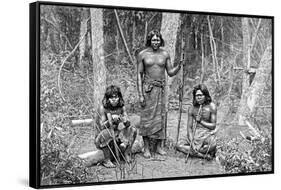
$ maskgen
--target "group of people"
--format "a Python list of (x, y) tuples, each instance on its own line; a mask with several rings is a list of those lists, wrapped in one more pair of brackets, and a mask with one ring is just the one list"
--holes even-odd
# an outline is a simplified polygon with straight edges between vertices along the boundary
[[(143, 137), (144, 147), (143, 156), (150, 159), (152, 149), (159, 155), (165, 155), (164, 145), (163, 140), (165, 140), (165, 101), (164, 97), (165, 89), (165, 72), (169, 77), (176, 75), (182, 66), (182, 62), (174, 66), (171, 61), (169, 53), (162, 48), (165, 43), (159, 31), (153, 30), (147, 35), (146, 48), (138, 53), (137, 58), (137, 79), (139, 100), (141, 107), (140, 124), (138, 128), (138, 134)], [(95, 138), (95, 143), (98, 150), (97, 154), (99, 158), (96, 157), (95, 162), (100, 162), (106, 167), (114, 167), (121, 159), (129, 163), (131, 159), (131, 150), (137, 134), (137, 130), (130, 122), (124, 104), (123, 96), (119, 87), (112, 85), (107, 88), (101, 105), (98, 111), (98, 116), (96, 120), (96, 126), (97, 134)], [(204, 84), (197, 84), (193, 90), (193, 105), (188, 109), (187, 131), (187, 135), (186, 139), (180, 141), (176, 144), (175, 149), (191, 156), (210, 159), (215, 157), (216, 149), (216, 137), (215, 133), (216, 125), (216, 117), (217, 111), (207, 88)]]

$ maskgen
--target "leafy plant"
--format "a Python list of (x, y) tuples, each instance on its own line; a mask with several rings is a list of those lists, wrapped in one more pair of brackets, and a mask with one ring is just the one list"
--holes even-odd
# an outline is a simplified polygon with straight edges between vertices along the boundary
[(271, 148), (271, 139), (267, 137), (265, 138), (260, 138), (252, 140), (245, 139), (241, 137), (237, 137), (230, 140), (224, 139), (219, 142), (220, 145), (218, 149), (218, 157), (221, 164), (224, 168), (227, 173), (243, 173), (256, 172), (271, 171), (271, 159), (272, 155)]

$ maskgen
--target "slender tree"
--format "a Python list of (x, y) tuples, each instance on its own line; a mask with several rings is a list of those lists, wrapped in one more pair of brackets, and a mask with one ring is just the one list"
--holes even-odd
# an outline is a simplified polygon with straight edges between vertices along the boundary
[(214, 66), (214, 70), (216, 78), (216, 81), (219, 86), (221, 85), (220, 82), (221, 84), (220, 79), (221, 81), (220, 76), (220, 74), (218, 68), (217, 53), (216, 44), (214, 38), (211, 24), (209, 16), (207, 16), (207, 19), (209, 28), (210, 38), (209, 36), (210, 40), (210, 45), (212, 53), (213, 64)]
[[(172, 64), (173, 62), (174, 64), (175, 52), (176, 45), (178, 30), (179, 32), (180, 22), (180, 14), (172, 13), (163, 13), (162, 18), (161, 32), (163, 37), (165, 41), (165, 49), (169, 52)], [(170, 86), (172, 82), (172, 78), (168, 77), (167, 73), (166, 72), (166, 77), (165, 96), (166, 109), (165, 116), (165, 125), (167, 124), (167, 117), (168, 109), (169, 104), (168, 103), (170, 91)], [(167, 130), (167, 126), (164, 127), (166, 127)]]
[[(257, 69), (254, 71), (252, 71), (251, 66), (252, 64), (251, 53), (253, 49), (256, 49), (256, 47), (253, 47), (258, 34), (258, 31), (261, 24), (259, 20), (257, 26), (254, 30), (251, 30), (251, 26), (249, 24), (249, 18), (242, 18), (243, 36), (243, 56), (244, 64), (243, 87), (242, 94), (239, 107), (237, 114), (238, 123), (242, 125), (248, 119), (252, 116), (257, 105), (262, 96), (263, 91), (266, 85), (266, 81), (271, 73), (271, 65), (272, 51), (271, 47), (272, 41), (271, 37), (267, 39), (265, 44), (262, 46), (266, 47), (262, 50), (262, 54), (257, 58), (260, 60), (256, 60), (259, 64)], [(250, 74), (254, 74), (254, 78), (250, 80)], [(267, 28), (267, 24), (262, 27)], [(252, 35), (250, 31), (254, 31)]]
[(90, 8), (91, 23), (92, 45), (92, 59), (93, 63), (94, 81), (93, 79), (94, 85), (94, 95), (93, 99), (94, 107), (97, 108), (102, 99), (105, 90), (106, 84), (106, 69), (104, 59), (104, 51), (103, 47), (104, 43), (103, 22), (103, 9), (97, 8)]
[[(89, 9), (87, 8), (82, 8), (81, 13), (81, 17), (80, 34), (80, 39), (87, 31), (87, 25), (89, 17)], [(86, 36), (86, 39), (85, 37), (79, 46), (79, 53), (80, 51), (79, 58), (79, 62), (80, 62), (79, 66), (81, 66), (82, 60), (85, 55), (86, 44), (87, 44), (86, 42), (88, 38)]]

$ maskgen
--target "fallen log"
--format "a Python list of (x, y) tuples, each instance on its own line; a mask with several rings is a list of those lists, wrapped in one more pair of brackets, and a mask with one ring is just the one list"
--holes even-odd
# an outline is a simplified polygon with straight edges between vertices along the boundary
[[(94, 119), (82, 119), (78, 120), (71, 120), (71, 126), (74, 126), (72, 127), (79, 125), (87, 125), (92, 124), (94, 123)], [(137, 114), (133, 114), (128, 116), (131, 123), (131, 125), (132, 125), (137, 128), (139, 127), (140, 121), (140, 116), (136, 115)]]
[(72, 120), (71, 122), (71, 126), (84, 125), (88, 125), (93, 123), (95, 121), (92, 119), (84, 119), (82, 120)]

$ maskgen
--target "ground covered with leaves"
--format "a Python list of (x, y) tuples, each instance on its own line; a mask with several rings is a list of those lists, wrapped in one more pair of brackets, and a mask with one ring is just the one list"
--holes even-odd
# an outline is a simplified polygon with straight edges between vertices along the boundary
[[(42, 134), (41, 163), (42, 167), (41, 172), (42, 185), (83, 183), (87, 183), (109, 181), (132, 180), (152, 179), (191, 176), (195, 176), (240, 173), (262, 172), (271, 170), (271, 145), (269, 139), (248, 139), (251, 135), (251, 131), (245, 126), (240, 127), (229, 125), (219, 126), (218, 134), (218, 149), (216, 158), (210, 161), (196, 158), (190, 158), (185, 162), (186, 158), (184, 154), (174, 150), (174, 139), (176, 132), (177, 120), (172, 118), (177, 118), (177, 112), (174, 111), (169, 113), (168, 134), (168, 139), (166, 143), (166, 150), (168, 153), (165, 157), (155, 154), (152, 159), (145, 159), (141, 152), (134, 155), (133, 163), (130, 166), (123, 163), (122, 167), (110, 168), (106, 168), (101, 165), (86, 167), (85, 162), (77, 157), (76, 155), (95, 150), (94, 141), (94, 131), (92, 126), (81, 126), (71, 127), (67, 119), (64, 121), (67, 125), (61, 128), (58, 126)], [(180, 138), (184, 138), (185, 130), (183, 126), (185, 126), (186, 114), (183, 114), (183, 124), (181, 129)], [(248, 136), (245, 139), (242, 135)]]

